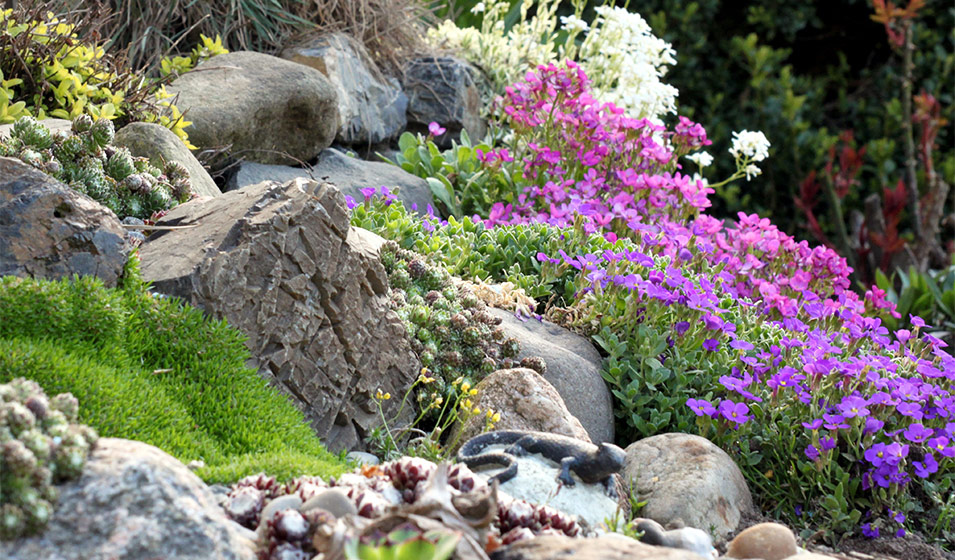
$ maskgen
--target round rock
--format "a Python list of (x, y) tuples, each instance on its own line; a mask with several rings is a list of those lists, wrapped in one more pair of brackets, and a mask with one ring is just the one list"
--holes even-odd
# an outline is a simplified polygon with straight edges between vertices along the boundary
[(357, 515), (357, 509), (353, 502), (342, 490), (335, 488), (329, 488), (318, 492), (303, 504), (299, 509), (303, 513), (316, 509), (322, 509), (332, 514), (337, 518), (341, 518), (347, 515)]
[(739, 559), (758, 558), (765, 560), (781, 560), (797, 554), (798, 550), (794, 534), (790, 529), (783, 525), (776, 523), (761, 523), (746, 529), (738, 534), (728, 545), (726, 557)]
[[(269, 55), (245, 51), (237, 51), (208, 59), (189, 72), (174, 80), (166, 89), (178, 97), (173, 101), (193, 124), (186, 128), (191, 143), (200, 148), (231, 147), (231, 156), (261, 163), (282, 164), (297, 163), (310, 160), (331, 144), (339, 127), (338, 99), (334, 87), (322, 73), (310, 67)], [(212, 163), (213, 167), (222, 167), (228, 160), (219, 156)]]
[(628, 446), (624, 474), (625, 478), (632, 481), (639, 501), (648, 502), (640, 514), (667, 526), (687, 526), (699, 528), (718, 537), (725, 536), (736, 529), (743, 514), (753, 510), (752, 498), (744, 477), (737, 466), (727, 454), (705, 438), (689, 434), (669, 433), (646, 438)]

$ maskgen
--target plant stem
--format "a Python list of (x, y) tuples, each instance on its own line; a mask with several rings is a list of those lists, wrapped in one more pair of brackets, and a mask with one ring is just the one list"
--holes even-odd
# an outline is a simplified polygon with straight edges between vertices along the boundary
[[(906, 21), (903, 30), (905, 41), (903, 48), (902, 117), (902, 127), (904, 139), (906, 172), (909, 206), (909, 210), (911, 214), (913, 231), (917, 243), (921, 244), (922, 234), (922, 228), (917, 179), (917, 164), (912, 123), (913, 114), (912, 109), (913, 58), (914, 46), (912, 35), (912, 25), (911, 21)], [(917, 254), (920, 268), (925, 255)]]
[(836, 228), (837, 240), (840, 254), (844, 256), (855, 275), (857, 267), (855, 260), (855, 254), (853, 250), (845, 223), (840, 199), (836, 193), (831, 180), (826, 180), (824, 183), (824, 189), (829, 206), (830, 212), (830, 217)]

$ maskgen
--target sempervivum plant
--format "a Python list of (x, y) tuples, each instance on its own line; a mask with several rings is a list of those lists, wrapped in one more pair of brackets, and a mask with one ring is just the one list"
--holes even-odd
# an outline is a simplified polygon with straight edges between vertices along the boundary
[(414, 349), (421, 361), (434, 375), (440, 388), (446, 388), (446, 382), (459, 377), (479, 379), (499, 368), (513, 367), (521, 345), (516, 339), (506, 337), (499, 319), (489, 313), (485, 304), (468, 289), (454, 285), (450, 276), (442, 266), (431, 263), (424, 255), (400, 248), (392, 241), (382, 247), (382, 261), (389, 276), (392, 305), (405, 324)]
[(21, 117), (14, 125), (8, 140), (0, 140), (0, 155), (17, 158), (92, 198), (110, 209), (121, 218), (129, 216), (144, 219), (187, 200), (192, 196), (188, 173), (180, 162), (167, 162), (161, 170), (150, 164), (149, 159), (133, 157), (126, 148), (110, 146), (114, 136), (113, 124), (107, 119), (93, 120), (89, 115), (80, 115), (72, 121), (72, 134), (53, 132), (32, 117)]
[(0, 539), (11, 539), (41, 531), (51, 516), (57, 493), (54, 484), (78, 477), (97, 438), (96, 432), (89, 427), (75, 424), (78, 410), (78, 401), (69, 393), (60, 394), (49, 400), (37, 383), (21, 378), (0, 385)]

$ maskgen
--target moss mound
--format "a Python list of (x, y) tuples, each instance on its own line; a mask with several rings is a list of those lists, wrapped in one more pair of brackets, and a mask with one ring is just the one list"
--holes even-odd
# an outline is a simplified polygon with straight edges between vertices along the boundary
[(249, 357), (240, 332), (172, 298), (156, 297), (139, 279), (134, 258), (122, 287), (110, 290), (94, 277), (51, 282), (0, 277), (0, 383), (20, 376), (36, 380), (51, 393), (72, 392), (81, 402), (80, 421), (95, 428), (103, 436), (134, 439), (155, 445), (185, 462), (200, 459), (207, 465), (197, 472), (208, 482), (228, 482), (263, 470), (280, 479), (305, 474), (328, 476), (344, 471), (344, 463), (326, 450), (304, 421), (302, 413), (244, 364)]

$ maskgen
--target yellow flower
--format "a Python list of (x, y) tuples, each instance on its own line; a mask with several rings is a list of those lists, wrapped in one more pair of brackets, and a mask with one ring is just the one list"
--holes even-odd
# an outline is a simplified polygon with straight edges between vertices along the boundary
[(471, 386), (469, 382), (463, 382), (461, 386), (461, 389), (462, 393), (468, 393)]
[(499, 413), (495, 412), (491, 418), (492, 422), (496, 423), (500, 421), (501, 417)]
[(389, 400), (391, 397), (390, 393), (386, 392), (384, 393), (379, 389), (376, 393), (375, 398), (379, 400)]
[(472, 389), (467, 393), (472, 396), (476, 396), (478, 392), (478, 390), (476, 389)]
[(480, 408), (475, 406), (472, 411), (473, 414), (478, 415), (481, 413), (481, 409)]
[(465, 401), (461, 404), (461, 408), (468, 409), (472, 408), (473, 404), (471, 400), (469, 399), (465, 399)]

